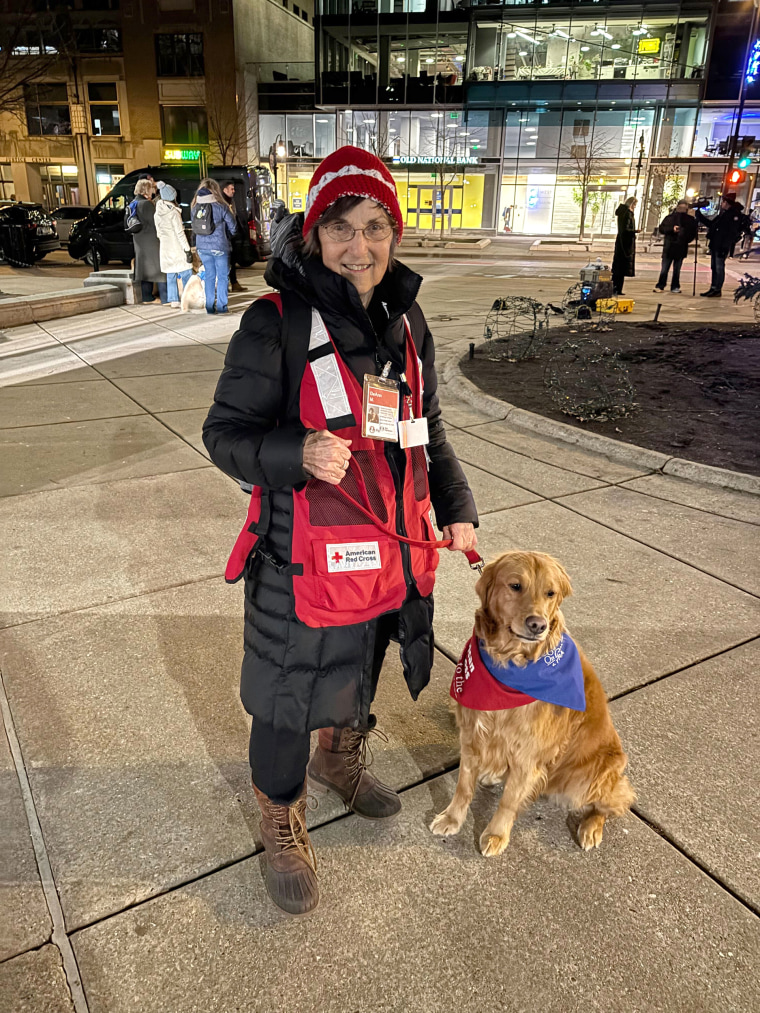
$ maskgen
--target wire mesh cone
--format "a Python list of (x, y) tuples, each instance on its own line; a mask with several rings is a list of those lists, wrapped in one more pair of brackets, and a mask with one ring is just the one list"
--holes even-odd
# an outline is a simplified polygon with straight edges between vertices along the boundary
[(487, 315), (484, 327), (484, 338), (486, 342), (486, 353), (489, 358), (513, 361), (535, 357), (547, 340), (549, 327), (548, 318), (548, 308), (542, 303), (529, 297), (511, 296), (495, 300)]

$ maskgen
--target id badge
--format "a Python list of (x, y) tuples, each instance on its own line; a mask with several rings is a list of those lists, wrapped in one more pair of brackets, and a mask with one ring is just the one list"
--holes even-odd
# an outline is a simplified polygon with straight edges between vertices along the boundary
[(399, 384), (396, 380), (385, 379), (369, 374), (365, 374), (363, 385), (362, 426), (362, 436), (370, 438), (396, 442), (399, 438), (398, 431), (399, 399)]
[(398, 435), (401, 448), (405, 449), (420, 446), (426, 446), (429, 442), (427, 418), (420, 418), (403, 421), (398, 422)]

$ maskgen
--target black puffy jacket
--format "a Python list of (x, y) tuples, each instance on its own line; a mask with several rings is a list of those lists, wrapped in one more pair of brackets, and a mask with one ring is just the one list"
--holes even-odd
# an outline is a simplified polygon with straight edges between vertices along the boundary
[[(238, 480), (262, 486), (269, 496), (271, 519), (264, 546), (270, 562), (257, 555), (246, 571), (245, 653), (240, 690), (245, 708), (262, 723), (299, 732), (327, 726), (357, 725), (365, 722), (369, 713), (372, 668), (379, 663), (375, 643), (378, 621), (318, 629), (307, 627), (295, 617), (292, 582), (289, 572), (292, 519), (292, 488), (309, 480), (302, 466), (303, 443), (307, 434), (300, 421), (286, 418), (286, 407), (296, 396), (306, 359), (296, 364), (283, 351), (280, 314), (270, 300), (253, 302), (231, 340), (210, 412), (203, 429), (204, 442), (215, 465)], [(428, 418), (431, 499), (439, 527), (456, 522), (478, 522), (475, 507), (465, 476), (446, 437), (439, 409), (432, 337), (415, 299), (422, 279), (400, 263), (387, 273), (365, 311), (354, 286), (314, 258), (303, 263), (305, 275), (275, 258), (267, 267), (266, 280), (286, 297), (290, 290), (319, 310), (343, 360), (361, 384), (365, 373), (378, 374), (389, 356), (381, 351), (381, 345), (400, 357), (405, 342), (403, 316), (407, 313), (415, 346), (424, 367), (424, 415)], [(398, 637), (406, 680), (414, 698), (428, 681), (432, 659), (432, 600), (419, 598), (413, 585), (391, 634)], [(403, 482), (404, 455), (394, 443), (384, 447), (396, 481)], [(241, 524), (247, 505), (241, 494)]]

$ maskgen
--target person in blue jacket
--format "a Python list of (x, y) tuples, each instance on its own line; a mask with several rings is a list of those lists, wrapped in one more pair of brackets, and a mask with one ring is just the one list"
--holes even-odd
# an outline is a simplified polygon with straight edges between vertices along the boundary
[(207, 178), (202, 180), (191, 203), (191, 217), (192, 229), (196, 237), (196, 248), (205, 269), (204, 281), (207, 313), (228, 313), (227, 299), (231, 249), (230, 238), (238, 232), (238, 226), (216, 180)]

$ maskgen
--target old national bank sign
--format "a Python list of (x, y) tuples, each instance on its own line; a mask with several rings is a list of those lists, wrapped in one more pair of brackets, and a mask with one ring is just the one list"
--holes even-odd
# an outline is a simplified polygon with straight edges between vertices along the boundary
[(450, 157), (445, 155), (441, 156), (400, 156), (392, 158), (392, 163), (395, 164), (411, 166), (414, 165), (426, 166), (443, 164), (450, 165), (479, 165), (479, 159), (475, 156)]

